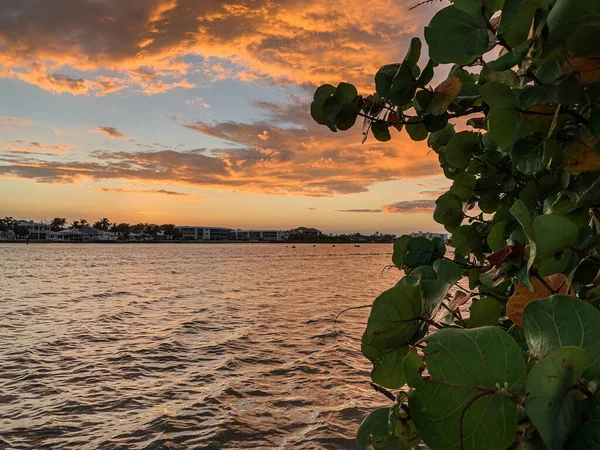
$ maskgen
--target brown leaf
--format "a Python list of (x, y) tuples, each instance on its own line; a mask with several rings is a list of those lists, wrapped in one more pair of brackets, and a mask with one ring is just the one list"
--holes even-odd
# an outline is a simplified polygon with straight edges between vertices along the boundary
[[(531, 281), (534, 288), (533, 293), (521, 283), (517, 285), (513, 294), (508, 301), (506, 307), (507, 311), (507, 315), (518, 327), (523, 327), (523, 323), (522, 316), (525, 306), (532, 301), (541, 298), (549, 297), (554, 294), (537, 278), (532, 278)], [(544, 278), (547, 285), (558, 294), (568, 294), (567, 276), (563, 274), (555, 274)]]
[(445, 80), (436, 87), (434, 91), (434, 95), (431, 100), (428, 106), (429, 112), (434, 115), (441, 115), (446, 112), (449, 106), (456, 98), (459, 94), (462, 88), (462, 81), (457, 77), (452, 77)]
[(571, 144), (567, 148), (564, 153), (563, 160), (563, 166), (566, 171), (570, 173), (579, 173), (600, 170), (600, 156), (596, 153), (595, 148), (598, 140), (590, 131), (586, 131), (579, 134)]
[(457, 290), (449, 304), (449, 307), (454, 311), (456, 311), (459, 307), (463, 305), (469, 300), (470, 296), (470, 294), (460, 290)]
[[(578, 72), (581, 82), (586, 85), (589, 85), (594, 83), (600, 81), (600, 58), (574, 58), (569, 60), (570, 63), (574, 71)], [(564, 67), (569, 70), (570, 70), (569, 66), (565, 63)]]

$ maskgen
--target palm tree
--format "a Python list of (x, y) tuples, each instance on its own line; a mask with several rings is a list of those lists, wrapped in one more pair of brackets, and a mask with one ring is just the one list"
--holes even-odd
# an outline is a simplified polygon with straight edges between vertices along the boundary
[(71, 225), (71, 229), (77, 229), (81, 227), (81, 223), (79, 221), (75, 220), (76, 221), (73, 221)]
[(51, 230), (57, 232), (55, 231), (59, 231), (63, 230), (66, 223), (66, 218), (62, 218), (56, 217), (52, 220), (51, 225)]
[(110, 221), (106, 218), (102, 218), (102, 219), (94, 223), (93, 228), (104, 231), (108, 231), (111, 225)]
[(84, 219), (80, 219), (80, 226), (89, 226), (89, 225), (88, 221)]

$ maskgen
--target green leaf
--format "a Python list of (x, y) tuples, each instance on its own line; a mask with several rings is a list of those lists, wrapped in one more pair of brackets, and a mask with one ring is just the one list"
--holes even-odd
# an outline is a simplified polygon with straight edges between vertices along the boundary
[(420, 39), (414, 36), (411, 40), (410, 46), (407, 54), (405, 58), (403, 63), (409, 66), (416, 66), (419, 60), (421, 53), (422, 44)]
[(428, 344), (424, 351), (427, 369), (431, 378), (415, 389), (409, 400), (411, 415), (425, 443), (433, 449), (506, 450), (514, 440), (517, 422), (517, 406), (510, 398), (497, 388), (506, 386), (506, 392), (517, 392), (522, 389), (526, 375), (526, 368), (519, 345), (504, 331), (495, 327), (485, 327), (471, 330), (443, 329), (427, 338)]
[(388, 122), (380, 120), (372, 122), (371, 126), (371, 130), (374, 136), (378, 141), (385, 142), (390, 140), (391, 136), (389, 130), (389, 126)]
[(447, 124), (445, 128), (437, 132), (431, 133), (428, 138), (427, 142), (428, 146), (433, 148), (437, 153), (441, 147), (446, 146), (452, 136), (455, 134), (454, 127), (452, 124)]
[(424, 381), (421, 374), (425, 368), (422, 359), (413, 347), (405, 357), (403, 362), (404, 370), (407, 382), (410, 387), (415, 388), (419, 388), (424, 385)]
[(527, 240), (529, 251), (528, 255), (527, 272), (528, 273), (533, 264), (537, 254), (537, 248), (534, 230), (529, 210), (522, 200), (517, 200), (510, 209), (511, 214), (517, 219), (522, 228)]
[(452, 233), (452, 242), (455, 248), (455, 253), (465, 256), (472, 252), (477, 255), (481, 255), (483, 253), (482, 244), (482, 236), (472, 225), (462, 225)]
[(592, 364), (590, 368), (590, 376), (597, 377), (600, 373), (600, 315), (600, 311), (586, 302), (571, 296), (559, 295), (554, 295), (548, 298), (536, 300), (526, 305), (523, 314), (523, 318), (525, 335), (530, 352), (539, 357), (544, 356), (555, 350), (564, 346), (579, 346), (588, 352), (592, 358)]
[(482, 5), (482, 0), (452, 0), (456, 8), (467, 13), (472, 16), (477, 17), (482, 16), (482, 12), (487, 19), (488, 19), (497, 11), (501, 9), (504, 3), (504, 0), (484, 0)]
[(421, 74), (417, 81), (417, 86), (423, 88), (430, 83), (434, 75), (434, 68), (437, 64), (430, 59)]
[(503, 71), (508, 70), (515, 66), (523, 61), (532, 45), (535, 41), (534, 39), (530, 39), (525, 41), (514, 48), (510, 51), (501, 56), (495, 60), (489, 62), (487, 66), (492, 70), (499, 71)]
[(527, 396), (525, 406), (527, 414), (549, 450), (562, 450), (569, 435), (576, 427), (580, 419), (576, 398), (570, 390), (589, 365), (591, 360), (589, 354), (584, 350), (578, 347), (563, 347), (555, 350), (542, 359), (532, 368), (527, 380), (526, 391)]
[[(545, 45), (549, 48), (562, 47), (569, 37), (578, 28), (588, 24), (599, 22), (600, 12), (600, 4), (595, 0), (556, 0), (548, 16), (547, 26), (549, 30), (547, 42)], [(597, 41), (597, 36), (596, 34), (590, 44)]]
[(335, 91), (334, 95), (341, 104), (351, 104), (358, 95), (356, 87), (351, 84), (342, 82), (338, 84), (338, 85)]
[(367, 416), (360, 426), (357, 435), (357, 442), (359, 447), (367, 447), (370, 445), (377, 447), (390, 439), (388, 424), (390, 411), (390, 408), (380, 408), (377, 409)]
[(414, 238), (408, 235), (403, 235), (394, 241), (392, 261), (395, 266), (399, 268), (402, 268), (404, 264), (404, 257), (408, 248), (406, 248), (408, 241)]
[(542, 260), (549, 258), (553, 258), (554, 254), (567, 248), (572, 245), (577, 241), (578, 233), (578, 229), (576, 225), (568, 219), (563, 216), (555, 214), (550, 214), (546, 215), (541, 215), (535, 218), (533, 222), (533, 227), (537, 250), (537, 259)]
[(455, 262), (443, 259), (439, 259), (433, 262), (433, 268), (436, 272), (437, 278), (450, 286), (454, 285), (457, 282), (463, 277), (464, 269), (460, 268)]
[(408, 119), (406, 126), (406, 130), (413, 141), (421, 141), (426, 139), (428, 135), (428, 132), (421, 117), (412, 117)]
[(474, 17), (458, 9), (454, 6), (448, 6), (437, 13), (425, 29), (425, 39), (429, 47), (429, 54), (431, 59), (440, 64), (451, 63), (468, 64), (488, 50), (489, 39), (486, 22), (482, 16)]
[(519, 171), (526, 175), (532, 175), (544, 169), (543, 162), (545, 143), (544, 136), (539, 133), (536, 133), (515, 142), (510, 152), (512, 161), (516, 166)]
[(499, 108), (492, 108), (488, 116), (488, 131), (502, 149), (510, 147), (515, 140), (521, 123), (522, 117), (521, 113), (517, 109)]
[(381, 294), (375, 301), (372, 307), (365, 332), (362, 339), (364, 344), (382, 350), (399, 347), (407, 343), (415, 334), (418, 330), (422, 311), (422, 305), (420, 291), (417, 286), (396, 286)]
[(458, 197), (450, 193), (445, 193), (435, 201), (436, 206), (434, 210), (433, 217), (436, 222), (442, 224), (448, 232), (452, 232), (461, 225), (464, 215), (462, 208), (462, 203)]
[(508, 86), (504, 84), (496, 82), (489, 82), (480, 87), (480, 92), (485, 102), (492, 108), (515, 108), (519, 107), (519, 96), (518, 91), (512, 89)]
[(538, 85), (524, 90), (520, 95), (519, 99), (522, 109), (529, 109), (536, 105), (544, 104), (565, 105), (582, 103), (585, 98), (584, 91), (574, 76), (569, 76), (557, 84), (543, 85)]
[(502, 12), (502, 17), (498, 31), (504, 38), (510, 46), (515, 47), (527, 40), (528, 35), (531, 27), (536, 10), (540, 8), (547, 8), (552, 0), (506, 0)]
[(338, 129), (344, 131), (350, 129), (356, 123), (357, 116), (360, 111), (360, 107), (357, 101), (349, 104), (343, 104), (340, 109), (335, 119), (335, 124)]
[(453, 166), (457, 168), (466, 168), (470, 159), (479, 149), (479, 134), (469, 131), (463, 131), (453, 135), (450, 139), (445, 150), (445, 155), (448, 162)]
[(326, 99), (323, 105), (323, 112), (326, 122), (334, 124), (338, 113), (341, 111), (342, 105), (338, 99), (334, 96), (333, 96)]
[(428, 132), (435, 132), (443, 130), (446, 126), (448, 124), (449, 116), (447, 113), (440, 115), (434, 115), (428, 114), (423, 117), (424, 125)]
[(471, 173), (465, 172), (461, 172), (455, 178), (449, 192), (453, 194), (457, 197), (462, 201), (468, 201), (472, 196), (476, 186), (476, 177)]
[(409, 267), (414, 268), (429, 264), (433, 255), (434, 247), (433, 242), (425, 237), (416, 237), (407, 242), (406, 247), (406, 252), (404, 258), (404, 264)]
[(498, 301), (491, 297), (482, 297), (482, 298), (473, 302), (470, 307), (470, 316), (466, 321), (467, 328), (477, 328), (487, 326), (492, 326), (496, 325), (501, 315), (502, 306)]
[(506, 247), (506, 241), (504, 235), (507, 223), (507, 219), (494, 224), (487, 238), (487, 241), (490, 248), (494, 253), (497, 252)]
[(400, 388), (406, 384), (406, 382), (403, 365), (403, 360), (408, 352), (408, 345), (393, 349), (387, 349), (382, 351), (374, 358), (370, 359), (374, 366), (371, 375), (373, 382), (386, 388), (392, 389), (396, 389)]
[(336, 116), (334, 116), (333, 120), (329, 120), (325, 115), (323, 109), (325, 101), (333, 95), (335, 91), (335, 87), (328, 84), (320, 86), (315, 92), (313, 101), (311, 104), (311, 115), (315, 121), (319, 124), (328, 126), (333, 127), (332, 130), (335, 131), (334, 121)]
[(579, 425), (576, 429), (567, 445), (568, 450), (578, 450), (583, 449), (592, 450), (596, 450), (600, 449), (600, 393), (596, 392), (592, 397), (586, 406), (582, 415), (584, 420)]
[(567, 39), (566, 46), (568, 52), (572, 57), (591, 58), (600, 56), (600, 48), (597, 44), (597, 38), (600, 33), (600, 23), (591, 23), (589, 24), (585, 24), (576, 29)]

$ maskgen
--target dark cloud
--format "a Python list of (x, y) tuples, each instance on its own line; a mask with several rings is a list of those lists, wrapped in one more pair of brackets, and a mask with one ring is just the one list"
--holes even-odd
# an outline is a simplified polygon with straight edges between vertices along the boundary
[(391, 204), (381, 205), (382, 212), (387, 213), (409, 214), (418, 213), (428, 213), (432, 212), (435, 207), (435, 201), (431, 200), (414, 200), (410, 201), (406, 201), (396, 202)]
[(343, 210), (334, 210), (337, 212), (358, 213), (380, 213), (383, 211), (380, 209), (345, 209)]
[(103, 126), (99, 126), (97, 129), (93, 130), (88, 130), (91, 132), (99, 132), (104, 134), (108, 137), (119, 140), (127, 138), (123, 132), (114, 127)]
[(173, 196), (189, 196), (190, 194), (174, 191), (162, 189), (154, 189), (150, 190), (140, 189), (135, 189), (113, 188), (103, 188), (99, 190), (103, 192), (122, 193), (130, 193), (153, 194), (159, 194)]

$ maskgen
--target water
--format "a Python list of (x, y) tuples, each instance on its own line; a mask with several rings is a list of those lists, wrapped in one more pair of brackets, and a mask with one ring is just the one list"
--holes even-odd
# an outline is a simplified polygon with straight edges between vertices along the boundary
[(368, 316), (368, 308), (348, 313), (334, 326), (333, 318), (341, 309), (371, 303), (380, 292), (394, 285), (400, 274), (394, 270), (381, 270), (390, 263), (392, 245), (306, 245), (260, 244), (170, 245), (0, 244), (0, 449), (223, 449), (227, 448), (356, 449), (354, 437), (361, 420), (371, 409), (389, 402), (368, 387), (370, 363), (361, 356), (359, 340)]

